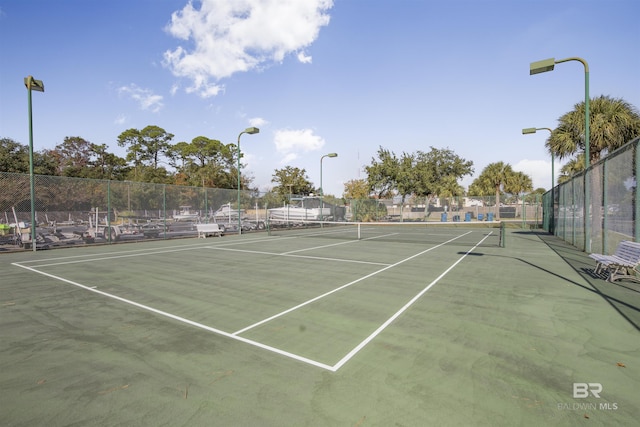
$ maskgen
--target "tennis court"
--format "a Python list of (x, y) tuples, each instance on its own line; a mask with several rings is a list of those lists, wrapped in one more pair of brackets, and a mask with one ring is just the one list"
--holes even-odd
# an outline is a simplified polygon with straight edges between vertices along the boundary
[[(585, 421), (598, 425), (629, 425), (640, 416), (637, 403), (640, 359), (639, 285), (631, 282), (612, 284), (593, 276), (589, 257), (552, 237), (532, 231), (478, 226), (445, 227), (418, 225), (335, 224), (321, 227), (299, 227), (239, 236), (149, 242), (3, 255), (0, 259), (0, 296), (3, 377), (0, 381), (3, 402), (0, 421), (6, 425), (352, 425), (572, 425)], [(602, 384), (600, 397), (574, 398), (574, 383)]]

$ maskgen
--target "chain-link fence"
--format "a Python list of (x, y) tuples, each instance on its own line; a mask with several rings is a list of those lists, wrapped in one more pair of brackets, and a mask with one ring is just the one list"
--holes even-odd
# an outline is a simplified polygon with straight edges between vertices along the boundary
[(196, 236), (196, 224), (204, 222), (219, 222), (227, 231), (249, 230), (263, 228), (266, 206), (262, 205), (261, 198), (249, 191), (204, 188), (123, 181), (110, 181), (34, 175), (34, 196), (31, 197), (29, 174), (0, 173), (0, 213), (0, 245), (24, 246), (31, 243), (31, 202), (34, 207), (37, 243), (45, 247), (54, 247), (63, 245), (128, 241), (141, 238), (166, 238)]
[(571, 244), (585, 251), (609, 254), (613, 253), (621, 240), (636, 240), (640, 239), (639, 223), (636, 219), (640, 208), (640, 196), (637, 184), (638, 170), (640, 164), (639, 137), (627, 144), (593, 165), (584, 173), (574, 176), (571, 180), (561, 184), (545, 194), (543, 204), (545, 208), (544, 228)]
[(542, 199), (540, 195), (517, 197), (512, 196), (504, 197), (497, 205), (495, 196), (474, 196), (439, 198), (410, 198), (404, 201), (400, 198), (375, 200), (347, 200), (348, 217), (356, 221), (471, 221), (478, 220), (482, 221), (505, 220), (523, 221), (527, 224), (541, 225), (543, 216), (542, 207)]
[(302, 221), (428, 221), (449, 222), (510, 220), (542, 224), (542, 199), (528, 196), (521, 197), (503, 196), (497, 205), (495, 197), (410, 198), (346, 200), (329, 197), (287, 195), (284, 201), (273, 193), (260, 194), (248, 191), (145, 183), (129, 181), (110, 181), (63, 177), (34, 175), (34, 194), (31, 198), (29, 174), (0, 173), (0, 250), (31, 246), (32, 223), (31, 202), (34, 206), (35, 232), (38, 247), (47, 248), (81, 244), (127, 242), (139, 239), (164, 239), (197, 236), (197, 224), (215, 222), (227, 233), (260, 231), (270, 227), (294, 226)]

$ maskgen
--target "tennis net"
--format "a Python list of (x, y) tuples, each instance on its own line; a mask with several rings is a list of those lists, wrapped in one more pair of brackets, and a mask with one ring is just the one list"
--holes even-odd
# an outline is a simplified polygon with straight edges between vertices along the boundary
[(425, 222), (363, 222), (301, 221), (294, 223), (269, 223), (269, 234), (275, 236), (292, 236), (304, 238), (321, 238), (345, 240), (374, 240), (384, 242), (388, 242), (424, 244), (436, 244), (449, 241), (454, 244), (504, 247), (504, 223), (492, 222), (469, 222), (447, 223)]

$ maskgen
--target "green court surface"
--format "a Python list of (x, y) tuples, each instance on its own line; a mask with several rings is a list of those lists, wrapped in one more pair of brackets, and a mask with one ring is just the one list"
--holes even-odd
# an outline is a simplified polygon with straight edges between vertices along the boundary
[(0, 426), (515, 426), (637, 425), (640, 414), (640, 283), (629, 281), (610, 283), (593, 275), (594, 263), (587, 255), (542, 232), (507, 228), (502, 248), (498, 229), (457, 227), (412, 231), (409, 240), (382, 229), (353, 238), (325, 228), (312, 237), (278, 232), (223, 237), (161, 241), (7, 254), (0, 256)]

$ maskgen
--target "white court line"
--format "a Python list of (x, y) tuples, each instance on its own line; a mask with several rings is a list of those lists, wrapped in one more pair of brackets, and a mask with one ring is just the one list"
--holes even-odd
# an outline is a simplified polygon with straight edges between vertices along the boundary
[(298, 305), (248, 326), (233, 333), (234, 336), (240, 334), (298, 309), (312, 303), (325, 297), (357, 283), (361, 281), (374, 276), (389, 269), (397, 266), (421, 255), (462, 237), (467, 234), (471, 233), (471, 231), (458, 236), (445, 242), (420, 252), (402, 260), (359, 278), (323, 294), (306, 301)]
[(414, 297), (370, 335), (331, 368), (333, 372), (337, 371), (339, 369), (353, 357), (372, 340), (391, 324), (391, 323), (411, 306), (424, 294), (433, 286), (437, 283), (466, 257), (470, 253), (474, 250), (486, 239), (494, 233), (489, 233), (472, 248), (469, 250), (460, 258)]
[[(216, 246), (212, 246), (208, 249), (213, 249), (222, 251), (237, 252), (255, 254), (260, 254), (264, 255), (288, 257), (297, 258), (302, 258), (320, 260), (324, 260), (336, 262), (356, 263), (360, 264), (377, 265), (387, 266), (390, 263), (383, 263), (366, 261), (345, 259), (324, 257), (315, 256), (295, 255), (288, 253), (280, 253), (261, 251), (247, 250), (228, 248), (223, 248)], [(313, 247), (308, 250), (314, 249)]]
[[(96, 254), (83, 254), (81, 255), (75, 255), (62, 257), (48, 258), (41, 259), (20, 261), (19, 264), (25, 264), (41, 262), (59, 260), (66, 260), (78, 258), (84, 258), (96, 256)], [(134, 253), (147, 252), (151, 249), (147, 248), (142, 249), (128, 250), (119, 250), (116, 252), (108, 252), (100, 255), (104, 256), (115, 255), (120, 255), (128, 253)], [(194, 247), (205, 247), (209, 245), (204, 242), (200, 242), (202, 243), (180, 246), (181, 248)], [(165, 249), (170, 250), (172, 249), (166, 248), (159, 248), (159, 250)]]
[(223, 331), (167, 312), (120, 297), (116, 295), (98, 290), (94, 287), (88, 286), (57, 276), (47, 273), (39, 271), (32, 267), (24, 266), (16, 263), (11, 264), (31, 271), (78, 287), (119, 301), (175, 320), (225, 337), (230, 338), (294, 359), (323, 369), (332, 370), (331, 366), (305, 357), (301, 356), (270, 346), (245, 338), (236, 336)]
[[(213, 247), (210, 242), (204, 242), (197, 244), (186, 245), (175, 248), (142, 249), (126, 251), (110, 252), (100, 255), (94, 254), (78, 255), (66, 257), (47, 258), (38, 260), (28, 260), (15, 263), (18, 265), (60, 260), (66, 260), (62, 262), (35, 265), (36, 268), (52, 266), (91, 262), (122, 258), (142, 256), (146, 256), (190, 250), (195, 250), (203, 248), (208, 248), (234, 245), (244, 243), (254, 243), (269, 240), (257, 239), (240, 242), (236, 241), (232, 242), (221, 243)], [(278, 239), (289, 239), (289, 237), (275, 237)], [(77, 258), (85, 258), (83, 259), (75, 259)]]
[(88, 286), (51, 274), (39, 271), (34, 268), (16, 263), (12, 263), (12, 265), (40, 274), (119, 301), (201, 329), (273, 352), (292, 359), (330, 371), (335, 372), (345, 364), (408, 308), (486, 239), (491, 233), (486, 236), (478, 243), (410, 301), (368, 337), (352, 350), (336, 364), (332, 366), (264, 344), (239, 336), (238, 334), (285, 314), (360, 281), (405, 262), (466, 235), (470, 232), (466, 233), (393, 264), (366, 276), (306, 302), (234, 333), (229, 333), (182, 317), (99, 290), (94, 286)]
[[(142, 256), (146, 256), (186, 251), (196, 250), (202, 248), (209, 248), (209, 246), (202, 246), (198, 247), (193, 247), (167, 250), (151, 251), (143, 253), (128, 254), (108, 256), (97, 257), (88, 259), (67, 261), (45, 264), (39, 264), (32, 267), (38, 268), (71, 264), (83, 263), (100, 261), (116, 259), (123, 258), (129, 258)], [(40, 261), (46, 261), (45, 259)], [(20, 265), (18, 262), (16, 265)]]
[(391, 236), (396, 234), (398, 233), (393, 233), (389, 234), (380, 236), (372, 237), (364, 239), (357, 240), (353, 240), (342, 242), (319, 246), (311, 248), (308, 248), (291, 251), (283, 253), (283, 255), (291, 254), (299, 252), (301, 252), (318, 249), (346, 244), (353, 244), (351, 243), (357, 242), (376, 239), (378, 238)]
[(325, 260), (338, 262), (359, 263), (363, 264), (389, 266), (389, 263), (382, 263), (365, 261), (334, 258), (314, 256), (292, 255), (298, 252), (314, 250), (329, 247), (346, 244), (353, 244), (362, 241), (376, 239), (382, 237), (386, 237), (398, 233), (386, 234), (388, 235), (379, 236), (358, 240), (354, 240), (326, 245), (317, 246), (298, 250), (281, 253), (236, 249), (231, 249), (223, 247), (220, 245), (209, 247), (212, 249), (216, 249), (226, 251), (231, 251), (278, 256), (285, 256), (321, 260)]

